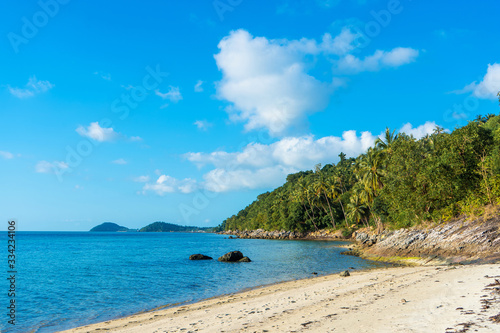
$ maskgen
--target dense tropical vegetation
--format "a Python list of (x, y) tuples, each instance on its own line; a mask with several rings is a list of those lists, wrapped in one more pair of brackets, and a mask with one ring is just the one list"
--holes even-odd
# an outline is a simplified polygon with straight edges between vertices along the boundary
[(323, 228), (342, 228), (348, 230), (365, 226), (374, 226), (379, 232), (385, 228), (396, 228), (412, 226), (423, 221), (444, 222), (462, 214), (480, 215), (488, 205), (500, 205), (500, 115), (479, 116), (468, 124), (449, 133), (438, 126), (433, 133), (418, 140), (404, 133), (397, 134), (387, 128), (384, 138), (376, 141), (374, 147), (356, 158), (346, 158), (345, 154), (339, 154), (340, 160), (337, 164), (317, 165), (314, 171), (302, 171), (288, 176), (284, 185), (272, 191), (259, 195), (255, 201), (237, 214), (227, 219), (219, 226), (219, 230), (251, 230), (261, 228), (267, 230), (311, 231)]

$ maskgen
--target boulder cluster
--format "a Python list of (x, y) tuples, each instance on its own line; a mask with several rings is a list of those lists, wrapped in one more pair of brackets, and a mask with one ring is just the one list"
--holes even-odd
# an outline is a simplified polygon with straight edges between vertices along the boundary
[(375, 244), (385, 238), (393, 234), (395, 232), (386, 230), (379, 235), (362, 231), (358, 231), (354, 232), (352, 237), (360, 244), (366, 246), (371, 246)]
[(242, 231), (238, 230), (230, 230), (222, 232), (222, 234), (231, 235), (230, 237), (235, 236), (239, 238), (258, 239), (325, 239), (339, 239), (343, 238), (341, 231), (320, 230), (312, 232), (305, 232), (287, 231), (283, 230), (279, 231), (266, 231), (262, 229), (255, 230), (246, 230)]

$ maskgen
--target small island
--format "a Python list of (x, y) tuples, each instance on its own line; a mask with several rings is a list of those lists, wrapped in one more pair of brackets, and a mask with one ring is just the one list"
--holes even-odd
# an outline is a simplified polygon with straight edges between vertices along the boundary
[(137, 231), (134, 229), (130, 229), (123, 226), (121, 226), (115, 223), (109, 222), (105, 222), (91, 229), (90, 232), (122, 232)]

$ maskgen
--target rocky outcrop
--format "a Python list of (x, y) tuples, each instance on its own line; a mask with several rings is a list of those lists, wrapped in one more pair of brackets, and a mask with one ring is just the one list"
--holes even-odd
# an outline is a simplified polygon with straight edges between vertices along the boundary
[(312, 239), (321, 240), (326, 239), (337, 240), (344, 239), (341, 232), (339, 231), (321, 230), (313, 232), (303, 232), (287, 231), (283, 230), (279, 231), (266, 231), (262, 229), (255, 230), (246, 230), (242, 231), (236, 230), (232, 231), (231, 229), (220, 233), (223, 234), (235, 236), (239, 238), (254, 239)]
[(341, 277), (348, 277), (350, 276), (350, 272), (347, 270), (342, 272), (339, 274)]
[(465, 218), (428, 228), (419, 228), (401, 229), (394, 231), (386, 231), (379, 235), (375, 235), (366, 230), (356, 232), (352, 237), (357, 241), (361, 248), (359, 249), (364, 257), (412, 257), (425, 258), (431, 261), (460, 262), (464, 263), (479, 262), (494, 262), (500, 260), (500, 215), (487, 220), (483, 219), (469, 220)]
[(211, 260), (214, 258), (201, 254), (194, 254), (189, 257), (189, 260)]

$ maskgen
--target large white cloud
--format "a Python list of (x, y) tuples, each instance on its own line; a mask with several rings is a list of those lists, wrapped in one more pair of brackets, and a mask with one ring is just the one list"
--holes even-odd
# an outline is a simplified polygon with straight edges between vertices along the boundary
[(342, 151), (349, 156), (356, 156), (367, 150), (374, 142), (377, 137), (368, 132), (364, 132), (359, 136), (353, 131), (345, 131), (341, 137), (330, 136), (316, 139), (312, 136), (292, 137), (287, 137), (269, 145), (257, 143), (251, 143), (244, 147), (242, 151), (230, 153), (222, 151), (213, 152), (208, 154), (202, 153), (189, 153), (185, 155), (188, 160), (200, 166), (209, 164), (217, 168), (264, 168), (279, 165), (284, 168), (301, 169), (312, 169), (317, 163), (330, 163), (338, 160), (338, 156)]
[(209, 153), (189, 153), (184, 156), (199, 167), (210, 166), (214, 168), (205, 174), (199, 186), (209, 191), (222, 192), (246, 189), (268, 188), (278, 186), (284, 182), (288, 174), (304, 170), (312, 169), (318, 163), (330, 163), (339, 161), (338, 155), (343, 152), (349, 156), (356, 156), (366, 151), (374, 142), (377, 137), (368, 132), (364, 132), (359, 135), (354, 131), (345, 131), (341, 137), (330, 136), (316, 139), (312, 136), (292, 137), (287, 137), (268, 145), (257, 143), (251, 143), (247, 145), (239, 152), (230, 152), (220, 151)]
[(296, 42), (291, 48), (286, 41), (271, 41), (262, 37), (253, 37), (247, 32), (243, 30), (233, 31), (218, 44), (220, 51), (215, 57), (217, 65), (223, 74), (223, 79), (217, 84), (217, 94), (219, 98), (230, 101), (234, 107), (230, 109), (233, 120), (242, 120), (246, 122), (245, 129), (252, 130), (266, 128), (275, 135), (284, 133), (288, 128), (298, 125), (303, 120), (307, 114), (326, 108), (330, 91), (327, 85), (319, 81), (306, 73), (305, 65), (302, 61), (302, 53), (298, 50), (308, 45)]
[(362, 60), (350, 54), (355, 50), (356, 40), (360, 35), (345, 27), (336, 37), (327, 33), (323, 35), (321, 41), (304, 38), (296, 40), (271, 40), (264, 37), (255, 37), (245, 30), (234, 31), (221, 40), (218, 46), (220, 52), (214, 56), (218, 67), (223, 76), (217, 84), (217, 97), (231, 103), (227, 109), (231, 120), (244, 122), (246, 130), (266, 129), (274, 136), (286, 136), (290, 129), (303, 127), (307, 125), (306, 119), (308, 115), (326, 108), (331, 94), (337, 85), (337, 78), (322, 82), (308, 73), (314, 65), (314, 61), (305, 60), (312, 56), (326, 56), (336, 69), (353, 73), (378, 70), (385, 67), (397, 67), (414, 61), (418, 55), (418, 51), (410, 48), (396, 48), (390, 51), (378, 51)]
[(497, 94), (500, 90), (500, 63), (488, 64), (487, 72), (484, 77), (482, 81), (478, 83), (474, 82), (469, 85), (463, 90), (460, 92), (467, 92), (471, 91), (476, 97), (480, 98), (489, 99), (493, 99), (497, 98)]

